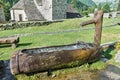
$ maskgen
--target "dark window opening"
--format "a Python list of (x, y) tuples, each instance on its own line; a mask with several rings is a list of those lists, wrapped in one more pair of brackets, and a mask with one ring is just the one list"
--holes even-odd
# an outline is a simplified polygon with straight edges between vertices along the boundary
[(19, 21), (23, 21), (23, 19), (22, 14), (19, 14)]

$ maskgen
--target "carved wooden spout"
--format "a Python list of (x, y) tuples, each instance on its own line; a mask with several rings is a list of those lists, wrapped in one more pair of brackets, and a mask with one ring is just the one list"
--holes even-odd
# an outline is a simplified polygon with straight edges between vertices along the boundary
[(101, 42), (101, 38), (102, 30), (103, 16), (103, 11), (101, 10), (98, 11), (94, 13), (94, 18), (93, 19), (82, 23), (81, 26), (83, 26), (94, 23), (95, 24), (95, 28), (94, 39), (94, 43), (97, 47), (100, 46)]

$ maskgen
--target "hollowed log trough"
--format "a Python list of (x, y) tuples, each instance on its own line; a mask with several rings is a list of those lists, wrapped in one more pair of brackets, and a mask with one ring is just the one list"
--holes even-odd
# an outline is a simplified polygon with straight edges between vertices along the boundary
[[(99, 59), (101, 51), (102, 51), (100, 45), (100, 40), (98, 40), (102, 38), (95, 38), (95, 42), (93, 43), (78, 42), (73, 44), (64, 45), (56, 46), (43, 47), (39, 48), (25, 49), (14, 52), (11, 57), (10, 62), (11, 73), (15, 75), (15, 74), (24, 73), (29, 73), (39, 71), (43, 71), (55, 69), (61, 68), (68, 67), (72, 64), (73, 67), (75, 62), (75, 65), (78, 64), (80, 65), (84, 63), (90, 63), (95, 61)], [(91, 23), (91, 20), (86, 22), (80, 25), (84, 25), (93, 23), (97, 24), (97, 20), (99, 21), (100, 19), (100, 23), (98, 24), (102, 24), (103, 11), (98, 11), (95, 16)], [(97, 32), (97, 33), (101, 32), (102, 28), (101, 29), (101, 30)], [(96, 26), (99, 27), (103, 27), (101, 26)], [(96, 39), (98, 39), (97, 43), (96, 40)], [(94, 19), (96, 19), (95, 21), (94, 23)], [(99, 35), (98, 37), (100, 37)]]
[(16, 48), (18, 43), (19, 43), (19, 37), (4, 37), (0, 38), (0, 45), (3, 44), (12, 44), (12, 46), (10, 47), (15, 48)]

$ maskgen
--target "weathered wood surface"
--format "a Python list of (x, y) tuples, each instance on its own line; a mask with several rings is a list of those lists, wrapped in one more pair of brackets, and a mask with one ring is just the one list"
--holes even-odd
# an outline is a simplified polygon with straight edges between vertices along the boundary
[(94, 43), (96, 46), (100, 46), (101, 42), (102, 29), (103, 19), (103, 11), (101, 10), (96, 12), (95, 11), (94, 18), (93, 19), (82, 23), (81, 26), (84, 26), (89, 24), (93, 24), (94, 23), (95, 24), (95, 28), (94, 39)]
[(80, 65), (84, 63), (90, 63), (95, 61), (98, 60), (101, 54), (102, 48), (100, 46), (101, 38), (102, 26), (103, 12), (101, 11), (99, 11), (95, 13), (95, 17), (94, 19), (84, 23), (81, 25), (86, 25), (90, 23), (95, 23), (95, 35), (94, 44), (90, 43), (79, 42), (75, 44), (73, 44), (57, 46), (44, 47), (40, 48), (25, 49), (18, 51), (14, 52), (11, 57), (10, 62), (11, 70), (12, 74), (27, 73), (29, 73), (39, 71), (43, 71), (52, 69), (68, 67), (70, 64), (74, 64), (74, 62)]
[[(73, 63), (74, 62), (79, 65), (85, 63), (89, 62), (88, 63), (98, 60), (100, 56), (100, 52), (101, 48), (95, 47), (94, 45), (86, 43), (85, 44), (81, 43), (77, 44), (64, 45), (60, 46), (54, 46), (39, 48), (28, 49), (24, 49), (19, 51), (16, 51), (16, 52), (12, 54), (10, 63), (11, 69), (12, 74), (27, 73), (38, 71), (42, 71), (54, 69), (59, 68), (67, 67), (68, 65)], [(67, 48), (67, 47), (71, 47), (70, 50), (68, 49)], [(74, 47), (79, 46), (81, 47), (76, 48)], [(56, 52), (56, 49), (60, 49), (58, 50)], [(65, 48), (62, 48), (63, 47)]]
[(0, 44), (12, 44), (12, 48), (16, 48), (16, 47), (19, 42), (19, 37), (6, 37), (4, 38), (0, 38)]

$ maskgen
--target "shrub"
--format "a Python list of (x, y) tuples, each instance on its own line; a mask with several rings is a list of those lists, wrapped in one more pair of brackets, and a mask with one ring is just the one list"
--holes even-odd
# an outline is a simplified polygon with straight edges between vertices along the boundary
[(118, 50), (120, 50), (120, 42), (117, 42), (115, 45), (115, 49)]

